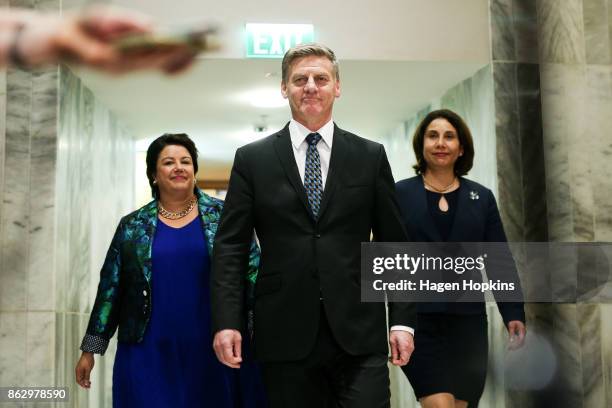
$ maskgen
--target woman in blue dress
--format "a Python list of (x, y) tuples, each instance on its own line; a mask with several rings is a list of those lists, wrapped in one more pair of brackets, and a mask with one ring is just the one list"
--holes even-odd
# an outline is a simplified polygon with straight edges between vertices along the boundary
[[(113, 372), (113, 407), (175, 407), (258, 408), (266, 406), (263, 388), (257, 367), (250, 361), (248, 344), (243, 345), (243, 362), (239, 371), (220, 364), (213, 351), (211, 339), (209, 293), (210, 257), (215, 234), (223, 203), (201, 192), (195, 185), (198, 167), (196, 147), (186, 134), (165, 134), (154, 141), (147, 150), (147, 175), (155, 200), (121, 219), (103, 265), (96, 298), (87, 329), (81, 345), (82, 354), (76, 367), (76, 381), (84, 388), (90, 388), (90, 373), (94, 364), (94, 352), (103, 355), (113, 334), (118, 326), (118, 345)], [(253, 242), (245, 284), (252, 287), (256, 277), (259, 255), (257, 245)], [(245, 310), (245, 330), (248, 321)]]

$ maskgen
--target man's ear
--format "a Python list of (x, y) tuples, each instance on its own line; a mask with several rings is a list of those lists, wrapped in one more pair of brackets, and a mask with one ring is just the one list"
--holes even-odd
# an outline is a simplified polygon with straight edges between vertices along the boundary
[(281, 93), (283, 97), (283, 98), (287, 99), (287, 87), (285, 82), (283, 80), (281, 83)]

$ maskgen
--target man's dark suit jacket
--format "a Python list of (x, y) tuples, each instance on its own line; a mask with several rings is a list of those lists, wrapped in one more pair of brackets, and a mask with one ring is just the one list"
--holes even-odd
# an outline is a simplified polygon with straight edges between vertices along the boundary
[[(405, 236), (394, 192), (394, 182), (383, 146), (335, 127), (329, 169), (317, 222), (313, 218), (296, 163), (287, 124), (279, 133), (237, 149), (224, 208), (214, 246), (212, 282), (211, 287), (213, 330), (240, 329), (244, 304), (243, 285), (250, 242), (255, 229), (262, 250), (260, 270), (255, 287), (254, 322), (254, 346), (257, 359), (264, 362), (297, 360), (306, 357), (316, 341), (322, 302), (335, 339), (346, 352), (353, 355), (388, 353), (385, 304), (379, 303), (362, 303), (360, 299), (360, 242), (370, 242), (371, 231), (376, 241), (404, 241)], [(389, 307), (389, 325), (414, 325), (416, 316), (411, 305), (398, 303)]]
[[(457, 201), (457, 209), (448, 242), (507, 242), (506, 237), (496, 202), (492, 192), (487, 188), (473, 181), (463, 178), (459, 178), (462, 184)], [(428, 203), (422, 177), (419, 176), (399, 181), (396, 185), (397, 196), (407, 234), (415, 242), (442, 242), (441, 238), (428, 207)], [(465, 303), (419, 303), (417, 307), (418, 313), (481, 314), (485, 314), (485, 303)], [(498, 308), (506, 325), (509, 321), (516, 320), (525, 321), (523, 303), (498, 302)]]

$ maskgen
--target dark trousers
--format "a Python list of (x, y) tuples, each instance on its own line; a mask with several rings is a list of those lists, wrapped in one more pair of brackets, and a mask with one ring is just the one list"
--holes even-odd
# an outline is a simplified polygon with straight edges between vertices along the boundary
[(322, 305), (318, 336), (313, 349), (306, 358), (297, 361), (266, 363), (262, 365), (264, 380), (271, 408), (390, 408), (390, 385), (386, 354), (354, 356), (345, 353), (334, 339)]

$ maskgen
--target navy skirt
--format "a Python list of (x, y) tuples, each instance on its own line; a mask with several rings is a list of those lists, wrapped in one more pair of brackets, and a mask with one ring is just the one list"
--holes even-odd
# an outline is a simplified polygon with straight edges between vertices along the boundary
[(417, 399), (437, 393), (452, 393), (455, 399), (468, 401), (469, 406), (477, 406), (485, 385), (488, 356), (487, 318), (485, 314), (468, 315), (428, 313), (418, 313), (417, 318), (417, 329), (415, 333), (415, 349), (408, 364), (402, 368), (415, 392)]

